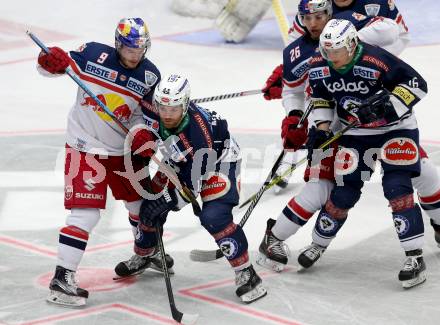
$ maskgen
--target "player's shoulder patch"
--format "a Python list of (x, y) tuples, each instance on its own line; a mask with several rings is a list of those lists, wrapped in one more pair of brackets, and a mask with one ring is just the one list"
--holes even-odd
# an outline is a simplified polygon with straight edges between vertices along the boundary
[(381, 7), (381, 5), (377, 3), (373, 3), (375, 4), (366, 4), (364, 7), (365, 11), (367, 15), (368, 16), (376, 16), (379, 14)]

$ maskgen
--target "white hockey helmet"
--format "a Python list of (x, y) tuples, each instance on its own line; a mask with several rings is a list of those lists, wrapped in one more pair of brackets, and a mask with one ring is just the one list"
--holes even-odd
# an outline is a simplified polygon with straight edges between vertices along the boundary
[(298, 13), (300, 17), (301, 21), (305, 15), (319, 12), (323, 12), (325, 11), (331, 18), (332, 12), (332, 1), (330, 0), (300, 0), (299, 4), (298, 5)]
[(164, 106), (175, 107), (181, 105), (183, 112), (182, 116), (184, 116), (187, 112), (190, 100), (190, 87), (188, 79), (178, 74), (171, 74), (163, 78), (155, 88), (154, 97), (154, 103), (158, 109), (160, 105)]
[(334, 50), (344, 48), (346, 48), (349, 54), (352, 55), (355, 51), (359, 40), (357, 31), (353, 24), (350, 21), (341, 19), (331, 19), (326, 25), (322, 32), (320, 36), (319, 47), (321, 53), (324, 58), (328, 59), (326, 52), (326, 50)]

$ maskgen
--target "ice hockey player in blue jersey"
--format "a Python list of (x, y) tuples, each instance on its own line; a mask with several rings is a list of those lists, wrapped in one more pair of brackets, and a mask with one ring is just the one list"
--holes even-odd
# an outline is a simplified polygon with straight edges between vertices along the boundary
[[(134, 170), (143, 168), (143, 157), (148, 155), (148, 150), (142, 150), (134, 156), (125, 147), (126, 134), (103, 110), (95, 101), (79, 87), (76, 100), (69, 114), (67, 126), (64, 205), (69, 211), (65, 226), (59, 230), (58, 258), (54, 277), (50, 283), (50, 293), (47, 300), (52, 303), (75, 307), (85, 305), (88, 297), (88, 291), (78, 286), (75, 275), (87, 245), (89, 235), (100, 219), (100, 209), (105, 209), (106, 204), (107, 186), (110, 188), (115, 199), (123, 201), (129, 213), (129, 219), (133, 226), (134, 236), (139, 217), (139, 211), (142, 201), (141, 196), (128, 179), (116, 173), (125, 171), (124, 157), (129, 155)], [(149, 132), (141, 127), (146, 125), (142, 115), (141, 102), (151, 103), (154, 88), (160, 80), (160, 73), (154, 64), (144, 57), (152, 44), (146, 23), (141, 18), (124, 18), (119, 22), (115, 32), (115, 47), (95, 42), (86, 43), (77, 50), (67, 53), (58, 47), (50, 47), (50, 53), (41, 52), (38, 59), (38, 69), (43, 75), (62, 76), (69, 65), (82, 81), (113, 113), (124, 125), (135, 133), (131, 149), (135, 153), (146, 141), (151, 140)], [(151, 256), (149, 262), (160, 263), (158, 256)], [(151, 263), (144, 263), (145, 267)]]
[[(393, 0), (333, 0), (332, 10), (335, 15), (346, 11), (350, 11), (368, 17), (382, 17), (394, 20), (399, 27), (402, 41), (404, 47), (409, 41), (408, 29), (401, 14), (395, 4)], [(305, 29), (298, 14), (295, 17), (293, 24), (289, 32), (289, 39), (294, 40), (305, 34)]]
[[(331, 0), (303, 0), (299, 2), (297, 19), (303, 24), (308, 20), (307, 32), (299, 38), (291, 42), (283, 51), (283, 64), (276, 68), (271, 76), (266, 82), (266, 86), (263, 90), (265, 98), (269, 100), (282, 97), (282, 103), (287, 115), (298, 115), (298, 110), (303, 110), (304, 104), (304, 93), (308, 72), (308, 59), (313, 56), (318, 47), (318, 38), (325, 24), (331, 17), (350, 20), (360, 32), (359, 37), (365, 42), (383, 47), (397, 55), (402, 51), (406, 43), (401, 37), (397, 24), (392, 19), (381, 17), (369, 17), (350, 10), (341, 11), (335, 14), (333, 13)], [(287, 152), (278, 170), (277, 175), (283, 174), (297, 159), (297, 153)], [(275, 188), (277, 193), (287, 186), (288, 178), (284, 177)]]
[[(144, 111), (148, 129), (160, 144), (164, 160), (175, 172), (180, 182), (191, 190), (195, 196), (200, 195), (203, 204), (199, 216), (201, 224), (212, 236), (235, 272), (235, 278), (237, 287), (236, 294), (244, 303), (249, 303), (266, 295), (266, 290), (262, 285), (261, 279), (256, 273), (249, 259), (247, 239), (241, 227), (233, 222), (232, 208), (239, 203), (240, 149), (229, 132), (227, 122), (215, 113), (204, 109), (190, 102), (190, 88), (188, 80), (184, 77), (176, 74), (171, 74), (163, 79), (158, 85), (154, 93), (154, 105), (146, 107)], [(162, 173), (158, 172), (152, 180), (152, 191), (158, 195), (144, 199), (140, 213), (141, 225), (135, 244), (142, 249), (146, 256), (153, 254), (156, 241), (154, 230), (157, 225), (163, 225), (169, 212), (181, 209), (187, 202)], [(125, 263), (122, 262), (116, 266), (115, 273), (124, 275), (126, 270)]]
[(420, 175), (419, 138), (417, 124), (413, 108), (427, 94), (427, 84), (423, 77), (407, 64), (385, 50), (359, 41), (355, 27), (349, 21), (332, 19), (328, 22), (321, 35), (319, 45), (320, 53), (311, 60), (309, 79), (314, 107), (313, 120), (317, 127), (309, 132), (308, 146), (315, 149), (331, 136), (330, 125), (336, 112), (338, 121), (345, 125), (356, 123), (356, 127), (346, 132), (339, 142), (339, 149), (336, 155), (335, 169), (336, 185), (330, 193), (330, 197), (318, 215), (318, 223), (326, 225), (317, 230), (323, 238), (330, 236), (345, 222), (348, 212), (359, 200), (364, 181), (369, 180), (376, 160), (381, 162), (383, 173), (382, 183), (385, 197), (389, 202), (397, 234), (407, 257), (403, 267), (399, 274), (399, 279), (405, 289), (426, 281), (425, 266), (422, 254), (424, 227), (420, 208), (414, 201), (411, 179)]

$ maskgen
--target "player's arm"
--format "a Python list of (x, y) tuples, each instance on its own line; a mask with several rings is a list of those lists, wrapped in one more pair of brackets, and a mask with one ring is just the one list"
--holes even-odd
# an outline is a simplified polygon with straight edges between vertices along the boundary
[(292, 25), (288, 32), (288, 39), (290, 43), (296, 40), (306, 34), (305, 28), (302, 24), (299, 18), (298, 13), (295, 17)]
[(306, 83), (308, 75), (309, 59), (311, 59), (302, 53), (301, 45), (297, 42), (293, 42), (283, 50), (283, 76), (282, 99), (282, 104), (288, 116), (293, 111), (299, 111), (304, 112), (305, 94)]
[(428, 91), (426, 80), (414, 69), (409, 65), (400, 59), (393, 57), (394, 63), (388, 65), (390, 70), (389, 73), (384, 74), (384, 87), (391, 92), (390, 100), (398, 117), (401, 118), (411, 112), (414, 106), (424, 97), (425, 97)]
[(383, 48), (397, 56), (404, 50), (407, 44), (407, 41), (405, 37), (403, 37), (396, 22), (392, 19), (381, 17), (370, 17), (368, 23), (363, 28), (358, 31), (358, 33), (360, 40), (373, 45), (379, 46)]

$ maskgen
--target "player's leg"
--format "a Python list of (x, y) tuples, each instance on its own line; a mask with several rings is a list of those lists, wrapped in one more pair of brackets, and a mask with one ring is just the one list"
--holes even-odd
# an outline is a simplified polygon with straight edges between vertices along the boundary
[(67, 306), (81, 306), (85, 304), (88, 297), (88, 291), (79, 287), (76, 278), (76, 272), (84, 253), (89, 238), (89, 234), (99, 221), (101, 209), (105, 208), (106, 196), (106, 173), (105, 169), (96, 156), (91, 155), (77, 151), (67, 146), (66, 150), (65, 171), (65, 208), (71, 210), (66, 219), (66, 225), (60, 229), (59, 235), (57, 264), (54, 276), (49, 285), (50, 293), (47, 298), (49, 302)]
[[(384, 139), (385, 143), (382, 149), (383, 154), (381, 158), (381, 162), (384, 173), (382, 180), (382, 184), (385, 197), (389, 201), (396, 230), (400, 243), (407, 257), (403, 267), (399, 273), (399, 278), (404, 288), (409, 288), (426, 281), (425, 263), (422, 254), (422, 249), (424, 241), (424, 225), (420, 207), (414, 203), (413, 188), (411, 177), (420, 175), (420, 160), (417, 154), (418, 148), (418, 130), (401, 130), (388, 133)], [(398, 151), (394, 150), (386, 150), (389, 148), (405, 148), (405, 150)]]
[(201, 196), (203, 203), (200, 219), (202, 225), (212, 236), (235, 272), (235, 281), (237, 286), (236, 293), (244, 303), (249, 303), (258, 299), (266, 295), (268, 291), (262, 286), (262, 281), (255, 271), (249, 259), (248, 246), (248, 242), (245, 234), (242, 228), (233, 222), (232, 208), (238, 204), (239, 198), (237, 178), (239, 166), (239, 163), (231, 163), (226, 171), (224, 167), (221, 172), (215, 173), (202, 184)]
[(342, 186), (335, 186), (330, 195), (329, 199), (319, 213), (312, 234), (312, 243), (308, 246), (302, 249), (298, 257), (298, 262), (301, 267), (308, 268), (318, 261), (344, 224), (347, 218), (349, 209), (353, 207), (359, 199), (361, 194), (361, 189), (363, 185), (363, 181), (349, 180), (345, 180)]
[(435, 240), (440, 248), (440, 177), (436, 167), (428, 157), (425, 151), (419, 146), (421, 161), (421, 169), (420, 176), (412, 179), (412, 183), (418, 194), (421, 207), (425, 213), (429, 216), (431, 225), (433, 226), (435, 233)]
[[(139, 183), (139, 189), (131, 183), (134, 182), (118, 173), (110, 172), (108, 179), (109, 186), (116, 200), (122, 200), (128, 212), (129, 220), (134, 237), (134, 254), (127, 260), (118, 263), (115, 268), (115, 272), (118, 276), (123, 277), (130, 276), (142, 273), (149, 267), (162, 272), (162, 267), (161, 258), (157, 244), (154, 227), (147, 227), (140, 224), (139, 219), (139, 212), (143, 201), (142, 197), (141, 188), (143, 191), (143, 182)], [(133, 171), (137, 172), (144, 167), (143, 162), (137, 157), (130, 157), (130, 160), (124, 162), (124, 157), (112, 157), (107, 161), (108, 169), (114, 171), (126, 171), (124, 164), (128, 162), (132, 164)], [(172, 269), (174, 262), (172, 258), (167, 253), (166, 258), (167, 264), (170, 273), (174, 273)], [(158, 192), (162, 189), (161, 187)]]
[(306, 183), (299, 194), (291, 199), (279, 215), (276, 221), (273, 219), (268, 219), (265, 235), (259, 247), (259, 256), (256, 262), (260, 265), (278, 272), (283, 270), (288, 261), (288, 246), (283, 242), (296, 233), (311, 217), (315, 212), (320, 210), (325, 204), (334, 185), (332, 181), (325, 179), (320, 179), (316, 181), (310, 181)]

